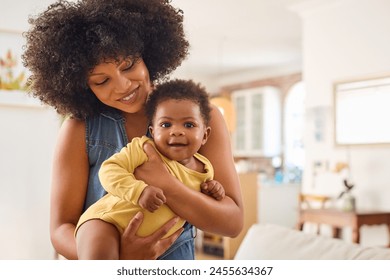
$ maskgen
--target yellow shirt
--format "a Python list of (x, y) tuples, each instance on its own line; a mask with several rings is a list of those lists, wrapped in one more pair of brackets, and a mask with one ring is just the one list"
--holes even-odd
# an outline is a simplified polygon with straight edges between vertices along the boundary
[[(142, 181), (136, 180), (133, 174), (135, 168), (139, 166), (147, 160), (147, 156), (143, 149), (144, 143), (148, 141), (154, 146), (153, 142), (149, 137), (144, 136), (140, 138), (135, 138), (125, 147), (120, 152), (115, 154), (103, 163), (99, 172), (99, 177), (102, 184), (108, 193), (103, 197), (87, 209), (80, 218), (75, 233), (81, 224), (92, 219), (100, 219), (115, 225), (121, 234), (127, 226), (136, 213), (142, 211), (144, 215), (144, 220), (136, 234), (139, 236), (148, 236), (164, 225), (167, 221), (177, 215), (165, 204), (152, 213), (142, 208), (138, 205), (138, 200), (142, 192), (147, 185)], [(193, 156), (204, 164), (204, 173), (197, 172), (182, 165), (176, 161), (170, 160), (159, 153), (161, 157), (171, 173), (187, 186), (199, 192), (201, 183), (212, 179), (214, 175), (214, 171), (212, 166), (208, 159), (198, 153)], [(180, 219), (176, 224), (164, 237), (166, 237), (172, 234), (184, 225), (185, 220)]]

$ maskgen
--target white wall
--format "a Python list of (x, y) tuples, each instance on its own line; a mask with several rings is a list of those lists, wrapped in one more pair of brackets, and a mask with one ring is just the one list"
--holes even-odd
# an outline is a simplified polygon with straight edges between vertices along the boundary
[(24, 31), (28, 29), (28, 16), (36, 14), (43, 11), (49, 4), (56, 2), (55, 0), (0, 0), (1, 11), (0, 24), (0, 30)]
[(54, 255), (49, 236), (49, 197), (52, 155), (60, 122), (58, 116), (50, 109), (39, 105), (29, 106), (9, 104), (13, 96), (19, 96), (20, 92), (6, 91), (0, 91), (0, 177), (0, 259), (51, 259)]
[[(390, 0), (345, 0), (333, 1), (323, 1), (320, 5), (303, 6), (300, 11), (303, 22), (303, 38), (304, 59), (303, 74), (307, 89), (307, 127), (305, 140), (306, 156), (306, 164), (303, 185), (303, 191), (335, 195), (342, 191), (342, 178), (330, 171), (337, 161), (347, 161), (347, 152), (346, 148), (335, 147), (333, 140), (333, 83), (337, 81), (390, 73), (390, 19), (389, 15), (390, 7)], [(386, 146), (363, 146), (350, 148), (351, 172), (356, 185), (354, 190), (359, 208), (370, 208), (390, 210), (390, 145)], [(315, 120), (322, 121), (320, 129), (323, 134), (323, 140), (315, 141), (314, 134), (316, 129)], [(325, 167), (314, 179), (313, 172), (313, 165), (315, 161), (323, 162)], [(388, 126), (382, 129), (390, 129)]]
[[(20, 94), (10, 91), (0, 91), (0, 193), (0, 259), (52, 259), (54, 255), (49, 236), (49, 198), (52, 155), (60, 123), (58, 118), (54, 111), (39, 105), (29, 106), (9, 105), (9, 103), (32, 103), (16, 97)], [(2, 35), (17, 36), (28, 28), (28, 15), (37, 13), (54, 0), (0, 0), (1, 11), (0, 24), (0, 31), (6, 31)]]

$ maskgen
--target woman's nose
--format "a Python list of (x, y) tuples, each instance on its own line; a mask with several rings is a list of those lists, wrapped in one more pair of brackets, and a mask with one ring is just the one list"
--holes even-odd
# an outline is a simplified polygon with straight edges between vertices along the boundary
[(124, 75), (119, 75), (116, 81), (115, 86), (115, 91), (118, 93), (123, 93), (129, 91), (130, 88), (132, 83), (131, 80)]

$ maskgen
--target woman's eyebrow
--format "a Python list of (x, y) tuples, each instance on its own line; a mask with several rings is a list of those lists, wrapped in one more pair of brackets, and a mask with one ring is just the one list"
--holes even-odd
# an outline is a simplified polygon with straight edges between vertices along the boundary
[(100, 75), (105, 75), (105, 73), (92, 73), (88, 75), (90, 76), (88, 77)]

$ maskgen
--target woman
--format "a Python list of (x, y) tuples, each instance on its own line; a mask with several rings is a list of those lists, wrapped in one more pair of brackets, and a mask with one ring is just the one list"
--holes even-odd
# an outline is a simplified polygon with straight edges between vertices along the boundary
[[(62, 125), (54, 158), (51, 201), (50, 228), (52, 243), (57, 252), (68, 259), (77, 259), (77, 253), (74, 232), (78, 220), (85, 209), (105, 194), (98, 178), (98, 173), (101, 163), (123, 147), (133, 138), (145, 135), (148, 125), (144, 109), (145, 101), (153, 86), (178, 67), (187, 54), (188, 44), (184, 35), (181, 13), (164, 0), (85, 0), (76, 3), (60, 1), (52, 5), (35, 19), (30, 19), (31, 29), (26, 33), (27, 43), (23, 57), (25, 66), (30, 70), (30, 91), (45, 103), (55, 108), (61, 115), (68, 116)], [(222, 116), (214, 106), (211, 113), (210, 126), (213, 132), (200, 152), (210, 160), (214, 167), (216, 180), (225, 188), (225, 198), (219, 201), (189, 189), (168, 173), (157, 154), (149, 146), (144, 148), (150, 160), (135, 170), (136, 178), (163, 190), (167, 204), (176, 214), (190, 223), (167, 239), (159, 240), (175, 224), (174, 219), (150, 236), (139, 238), (135, 233), (142, 221), (142, 215), (138, 215), (132, 220), (122, 236), (120, 254), (122, 259), (156, 259), (171, 246), (170, 253), (165, 259), (183, 259), (194, 253), (180, 249), (184, 243), (193, 243), (192, 225), (204, 230), (227, 236), (235, 236), (241, 231), (243, 222), (242, 203), (238, 178), (234, 167), (228, 133)], [(203, 189), (207, 193), (207, 184)]]

